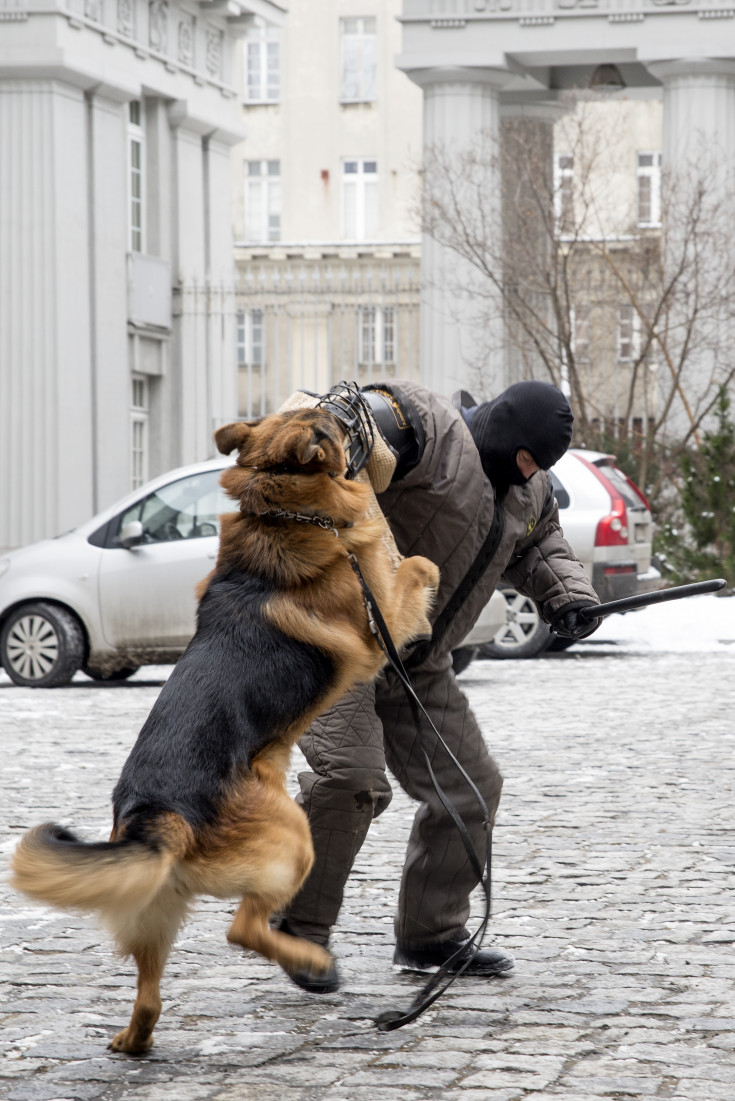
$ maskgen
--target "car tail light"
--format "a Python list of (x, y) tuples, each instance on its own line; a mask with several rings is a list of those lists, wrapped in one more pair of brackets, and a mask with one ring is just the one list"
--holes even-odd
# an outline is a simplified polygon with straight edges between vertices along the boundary
[(614, 496), (612, 500), (612, 510), (610, 514), (602, 518), (598, 523), (595, 538), (595, 546), (604, 546), (627, 545), (628, 541), (628, 530), (627, 511), (624, 501), (618, 496)]
[[(599, 467), (579, 454), (578, 457), (604, 487), (611, 499), (611, 512), (598, 522), (595, 537), (595, 546), (616, 546), (627, 545), (629, 540), (629, 531), (626, 504), (613, 484)], [(642, 496), (637, 489), (631, 482), (631, 487), (636, 489), (637, 496)]]

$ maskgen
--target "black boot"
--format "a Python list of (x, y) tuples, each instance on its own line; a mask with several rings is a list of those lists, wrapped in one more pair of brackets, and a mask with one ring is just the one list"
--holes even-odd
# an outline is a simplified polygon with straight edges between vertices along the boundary
[(512, 957), (497, 949), (489, 948), (482, 949), (471, 943), (469, 935), (465, 931), (452, 940), (445, 940), (418, 946), (397, 945), (393, 959), (394, 965), (402, 969), (421, 971), (435, 971), (446, 962), (466, 944), (465, 950), (459, 954), (451, 966), (450, 971), (458, 971), (470, 955), (471, 961), (462, 973), (466, 975), (484, 977), (500, 976), (509, 973), (514, 968), (514, 961)]
[[(287, 976), (300, 988), (310, 993), (319, 994), (336, 992), (340, 985), (339, 975), (334, 957), (332, 957), (330, 968), (325, 972), (313, 972), (307, 968), (286, 971)], [(281, 916), (276, 920), (271, 922), (272, 927), (280, 932), (290, 936), (298, 936), (288, 925), (285, 917)], [(321, 945), (326, 949), (327, 945)]]

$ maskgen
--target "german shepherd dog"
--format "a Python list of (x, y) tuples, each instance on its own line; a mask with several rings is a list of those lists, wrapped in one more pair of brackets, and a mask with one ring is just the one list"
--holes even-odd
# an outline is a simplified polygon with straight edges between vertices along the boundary
[[(138, 971), (137, 994), (130, 1022), (109, 1044), (114, 1051), (136, 1054), (148, 1051), (161, 1007), (159, 988), (165, 962), (193, 895), (242, 899), (227, 934), (227, 940), (274, 960), (287, 972), (303, 968), (317, 976), (329, 968), (332, 958), (323, 947), (269, 928), (268, 916), (285, 908), (310, 871), (314, 854), (306, 815), (286, 793), (285, 778), (292, 746), (315, 718), (357, 683), (372, 680), (385, 661), (370, 631), (361, 588), (347, 555), (354, 553), (398, 646), (428, 629), (427, 612), (439, 579), (436, 565), (419, 556), (391, 562), (382, 517), (369, 518), (370, 486), (347, 478), (340, 423), (327, 411), (311, 409), (271, 415), (255, 423), (233, 423), (218, 430), (214, 440), (223, 455), (238, 449), (237, 463), (224, 472), (220, 482), (240, 508), (222, 517), (220, 547), (215, 569), (200, 587), (197, 631), (168, 679), (142, 729), (113, 792), (114, 824), (109, 842), (86, 843), (54, 823), (39, 826), (25, 833), (12, 859), (14, 887), (53, 906), (98, 912), (123, 955), (134, 958)], [(303, 519), (326, 516), (325, 528)], [(273, 513), (302, 513), (302, 522)]]

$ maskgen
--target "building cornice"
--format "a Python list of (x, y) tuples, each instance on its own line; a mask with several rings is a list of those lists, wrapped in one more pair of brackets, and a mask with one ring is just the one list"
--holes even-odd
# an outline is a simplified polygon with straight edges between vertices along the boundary
[(419, 260), (421, 252), (421, 244), (418, 239), (389, 242), (280, 242), (255, 244), (239, 242), (235, 242), (235, 258), (244, 261), (258, 260), (279, 261), (293, 260), (316, 261), (322, 260), (403, 259)]
[(692, 3), (688, 0), (674, 4), (669, 0), (600, 0), (535, 0), (532, 14), (524, 0), (506, 0), (502, 8), (478, 11), (468, 2), (465, 10), (452, 15), (443, 15), (435, 10), (396, 15), (397, 20), (407, 28), (425, 24), (433, 30), (455, 32), (470, 28), (470, 32), (483, 23), (516, 22), (523, 26), (552, 25), (556, 22), (574, 19), (604, 19), (613, 22), (638, 22), (649, 17), (669, 18), (693, 15), (701, 19), (735, 18), (735, 5), (732, 0), (720, 0), (720, 2)]
[[(0, 68), (5, 76), (23, 78), (34, 77), (66, 80), (83, 88), (103, 84), (119, 90), (123, 98), (137, 78), (122, 65), (95, 64), (94, 51), (76, 49), (64, 28), (82, 32), (111, 47), (119, 46), (131, 51), (141, 63), (158, 63), (161, 76), (184, 77), (200, 87), (214, 90), (225, 99), (237, 100), (238, 92), (232, 81), (234, 75), (228, 56), (232, 43), (257, 16), (282, 22), (283, 8), (266, 0), (0, 0), (0, 22), (30, 22), (28, 46), (18, 50), (17, 44), (4, 50), (0, 40)], [(180, 88), (173, 90), (174, 98), (182, 93)]]

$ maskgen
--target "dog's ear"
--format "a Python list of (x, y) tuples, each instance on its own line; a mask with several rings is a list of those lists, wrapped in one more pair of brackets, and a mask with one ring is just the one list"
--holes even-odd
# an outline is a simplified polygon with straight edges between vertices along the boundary
[(311, 462), (324, 463), (327, 457), (319, 438), (313, 428), (305, 426), (297, 439), (295, 447), (295, 455), (300, 465), (306, 465)]
[(244, 422), (234, 422), (221, 427), (214, 432), (214, 440), (219, 451), (224, 455), (228, 455), (235, 449), (240, 450), (251, 431), (251, 424)]

